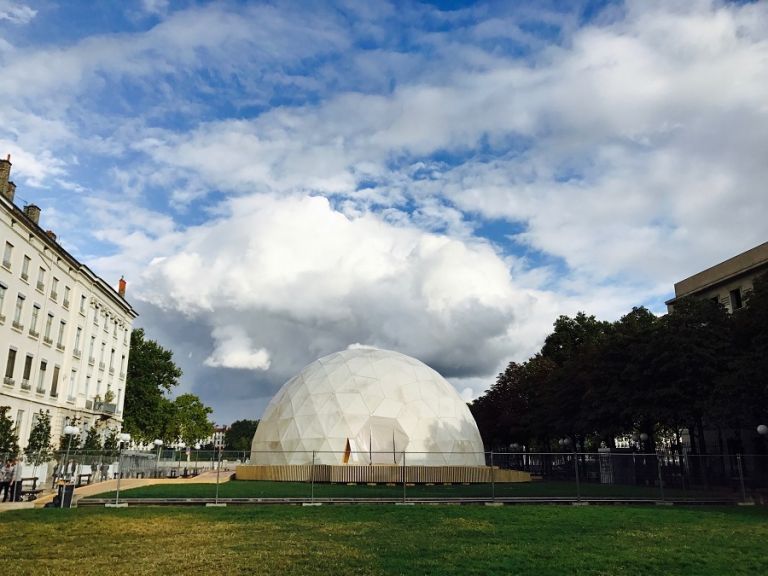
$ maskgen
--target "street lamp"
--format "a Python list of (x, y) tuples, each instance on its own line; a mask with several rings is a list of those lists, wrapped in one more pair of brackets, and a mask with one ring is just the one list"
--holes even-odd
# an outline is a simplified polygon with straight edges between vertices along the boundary
[(121, 477), (123, 473), (122, 468), (122, 452), (125, 444), (129, 443), (131, 439), (130, 434), (126, 433), (121, 433), (117, 435), (119, 447), (118, 472), (117, 480), (116, 493), (116, 497), (114, 506), (117, 507), (119, 506), (119, 499), (120, 483)]
[(759, 434), (764, 437), (768, 437), (768, 426), (764, 424), (759, 424), (756, 429), (758, 433)]
[(64, 462), (64, 478), (65, 484), (61, 487), (60, 502), (60, 508), (64, 508), (64, 503), (66, 491), (66, 486), (67, 480), (66, 476), (69, 465), (69, 456), (72, 440), (74, 436), (79, 435), (80, 431), (78, 427), (70, 425), (64, 426), (63, 435), (68, 436), (68, 440), (66, 454)]
[(157, 479), (158, 475), (159, 464), (161, 453), (161, 448), (163, 444), (163, 440), (159, 439), (154, 439), (153, 443), (157, 448), (157, 455), (155, 472), (155, 476)]

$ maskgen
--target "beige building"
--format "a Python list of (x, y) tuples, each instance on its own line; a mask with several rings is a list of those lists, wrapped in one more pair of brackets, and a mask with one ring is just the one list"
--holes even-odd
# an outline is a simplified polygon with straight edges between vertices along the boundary
[(745, 294), (752, 289), (754, 278), (762, 273), (768, 272), (768, 241), (760, 245), (698, 273), (675, 284), (675, 297), (666, 302), (668, 311), (672, 311), (676, 302), (682, 298), (690, 296), (703, 299), (707, 298), (717, 301), (727, 308), (731, 312), (744, 306)]
[(0, 406), (9, 406), (19, 437), (19, 445), (23, 450), (40, 409), (51, 412), (52, 440), (56, 444), (65, 424), (74, 421), (84, 430), (98, 423), (102, 429), (121, 427), (131, 327), (137, 314), (125, 299), (125, 283), (121, 278), (118, 291), (72, 256), (57, 242), (56, 234), (40, 227), (41, 209), (31, 204), (21, 208), (14, 203), (15, 186), (10, 180), (11, 163), (9, 158), (0, 161), (0, 306), (0, 372), (3, 378), (0, 387)]

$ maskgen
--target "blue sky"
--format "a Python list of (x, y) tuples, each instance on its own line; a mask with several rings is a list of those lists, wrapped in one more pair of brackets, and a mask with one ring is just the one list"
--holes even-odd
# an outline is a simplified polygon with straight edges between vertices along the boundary
[(0, 0), (0, 154), (11, 153), (18, 198), (43, 207), (42, 225), (55, 230), (64, 246), (114, 284), (122, 274), (129, 280), (129, 296), (150, 336), (172, 349), (185, 372), (182, 389), (200, 394), (222, 424), (241, 417), (258, 417), (274, 391), (307, 362), (353, 344), (375, 345), (414, 355), (442, 372), (468, 400), (485, 390), (506, 362), (533, 354), (557, 316), (582, 310), (610, 320), (641, 304), (661, 313), (675, 281), (766, 240), (768, 165), (768, 7), (763, 3), (700, 0), (605, 2), (168, 2), (160, 0), (92, 3)]

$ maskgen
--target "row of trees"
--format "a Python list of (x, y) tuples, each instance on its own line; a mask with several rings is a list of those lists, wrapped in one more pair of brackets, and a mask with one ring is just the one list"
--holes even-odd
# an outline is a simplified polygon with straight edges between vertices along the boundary
[(707, 453), (705, 429), (719, 432), (732, 431), (739, 440), (743, 429), (754, 430), (759, 423), (768, 423), (768, 273), (757, 279), (744, 308), (729, 314), (723, 306), (711, 300), (685, 299), (675, 304), (673, 313), (658, 317), (644, 308), (635, 308), (616, 322), (604, 322), (582, 313), (558, 318), (539, 353), (523, 363), (511, 362), (488, 391), (469, 405), (487, 447), (507, 447), (514, 443), (542, 450), (555, 449), (558, 438), (570, 438), (586, 450), (604, 443), (613, 447), (616, 438), (646, 434), (652, 439), (678, 441), (684, 428), (692, 435), (692, 450)]

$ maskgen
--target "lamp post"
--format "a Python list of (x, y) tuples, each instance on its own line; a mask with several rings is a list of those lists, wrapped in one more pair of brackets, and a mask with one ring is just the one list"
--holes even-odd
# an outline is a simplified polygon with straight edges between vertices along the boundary
[(768, 425), (763, 424), (759, 424), (756, 429), (758, 433), (759, 434), (764, 437), (768, 437)]
[(157, 454), (155, 472), (155, 477), (157, 478), (158, 476), (159, 464), (161, 453), (161, 448), (163, 444), (163, 440), (159, 439), (154, 439), (153, 443), (157, 448)]
[(68, 425), (64, 427), (63, 434), (68, 437), (68, 440), (66, 454), (64, 462), (64, 483), (62, 486), (60, 497), (60, 508), (64, 508), (64, 503), (66, 492), (66, 487), (67, 481), (66, 474), (69, 467), (69, 455), (71, 446), (72, 438), (79, 434), (79, 427)]
[(119, 508), (119, 498), (120, 484), (122, 473), (122, 452), (125, 444), (129, 443), (131, 438), (130, 434), (126, 433), (120, 433), (117, 437), (119, 445), (118, 473), (117, 480), (116, 493), (116, 497), (114, 506)]

